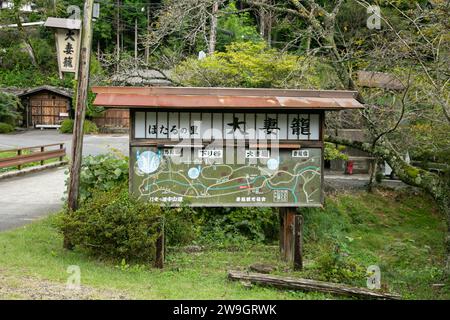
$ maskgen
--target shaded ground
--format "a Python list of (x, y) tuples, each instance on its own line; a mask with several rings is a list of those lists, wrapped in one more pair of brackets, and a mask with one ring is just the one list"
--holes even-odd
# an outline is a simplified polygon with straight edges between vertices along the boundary
[(28, 276), (18, 276), (7, 274), (4, 270), (0, 270), (0, 299), (52, 300), (59, 300), (78, 299), (76, 300), (103, 299), (109, 300), (118, 299), (130, 299), (125, 294), (117, 291), (109, 290), (101, 290), (85, 286), (81, 286), (76, 289), (70, 289), (64, 284), (52, 281), (44, 280)]

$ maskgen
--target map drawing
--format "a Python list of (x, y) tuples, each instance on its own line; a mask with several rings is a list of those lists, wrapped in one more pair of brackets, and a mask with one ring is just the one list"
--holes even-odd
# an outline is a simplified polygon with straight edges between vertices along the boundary
[(181, 157), (182, 152), (173, 148), (139, 147), (132, 147), (131, 161), (132, 167), (132, 193), (140, 199), (156, 203), (172, 206), (178, 206), (185, 202), (193, 206), (293, 206), (297, 207), (310, 206), (318, 206), (322, 205), (321, 174), (321, 148), (312, 148), (296, 150), (279, 150), (276, 156), (267, 151), (263, 152), (251, 150), (235, 150), (234, 162), (225, 157), (225, 150), (188, 150), (189, 157)]

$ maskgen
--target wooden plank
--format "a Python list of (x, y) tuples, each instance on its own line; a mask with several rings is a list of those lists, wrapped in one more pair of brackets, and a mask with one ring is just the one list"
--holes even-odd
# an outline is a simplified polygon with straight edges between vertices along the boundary
[(341, 284), (320, 281), (308, 279), (287, 277), (277, 276), (258, 273), (249, 273), (237, 271), (228, 271), (228, 278), (231, 280), (240, 280), (249, 281), (254, 284), (267, 285), (291, 290), (314, 291), (340, 295), (358, 297), (368, 299), (374, 299), (397, 300), (401, 299), (401, 296), (395, 294), (385, 293), (374, 291), (364, 288), (353, 287)]

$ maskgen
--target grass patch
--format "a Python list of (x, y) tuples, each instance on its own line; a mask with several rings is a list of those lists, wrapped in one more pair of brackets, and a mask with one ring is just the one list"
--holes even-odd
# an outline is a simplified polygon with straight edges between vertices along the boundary
[[(374, 194), (361, 193), (343, 194), (328, 198), (326, 208), (304, 210), (305, 224), (305, 267), (303, 272), (293, 272), (288, 265), (279, 260), (277, 245), (247, 245), (235, 251), (225, 248), (212, 246), (203, 252), (187, 253), (180, 249), (175, 248), (168, 251), (165, 270), (161, 271), (144, 266), (114, 263), (93, 259), (77, 250), (69, 252), (62, 249), (62, 239), (53, 226), (53, 216), (19, 229), (0, 234), (0, 270), (18, 275), (22, 274), (65, 283), (68, 275), (65, 271), (69, 265), (80, 265), (82, 284), (103, 289), (113, 289), (123, 291), (129, 297), (147, 299), (326, 299), (337, 297), (318, 293), (307, 293), (255, 286), (247, 288), (238, 282), (231, 282), (226, 279), (226, 271), (232, 269), (245, 269), (253, 263), (267, 263), (276, 266), (276, 274), (320, 279), (326, 277), (342, 277), (349, 284), (365, 286), (365, 269), (374, 263), (381, 267), (383, 289), (401, 294), (407, 299), (450, 299), (449, 281), (443, 276), (445, 220), (436, 209), (432, 201), (423, 195), (385, 191), (379, 191)], [(339, 263), (330, 265), (330, 255), (338, 254)], [(438, 288), (432, 284), (445, 284)]]

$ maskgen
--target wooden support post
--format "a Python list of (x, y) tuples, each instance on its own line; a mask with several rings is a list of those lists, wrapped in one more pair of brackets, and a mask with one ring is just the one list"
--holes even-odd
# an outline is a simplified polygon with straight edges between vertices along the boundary
[[(17, 155), (20, 156), (22, 153), (22, 149), (18, 149), (17, 151)], [(19, 171), (20, 169), (21, 171), (21, 167), (23, 166), (19, 165), (17, 166)]]
[(299, 271), (303, 270), (303, 216), (301, 215), (297, 215), (295, 216), (294, 227), (294, 270)]
[[(41, 147), (40, 150), (42, 152), (46, 151), (45, 150), (45, 147)], [(41, 166), (44, 165), (44, 160), (41, 160), (40, 163)]]
[(154, 264), (156, 268), (163, 269), (164, 265), (165, 255), (165, 228), (164, 224), (165, 224), (164, 218), (163, 217), (160, 224), (160, 228), (159, 230), (160, 234), (156, 241), (156, 251), (155, 262)]
[(301, 270), (303, 266), (303, 227), (303, 217), (297, 214), (297, 208), (280, 208), (280, 251), (282, 260), (293, 263), (294, 270)]
[[(92, 21), (94, 0), (85, 0), (83, 15), (83, 24), (81, 32), (81, 45), (78, 70), (78, 79), (76, 97), (76, 103), (74, 124), (72, 140), (72, 148), (70, 168), (70, 176), (68, 194), (68, 206), (69, 210), (74, 211), (78, 209), (79, 187), (82, 157), (83, 139), (83, 128), (87, 106), (89, 78), (90, 74), (90, 60), (92, 41), (93, 28)], [(69, 249), (73, 247), (68, 238), (64, 236), (64, 248)]]
[[(61, 163), (64, 159), (64, 158), (62, 155), (60, 158), (59, 156), (59, 160)], [(64, 147), (64, 144), (61, 143), (60, 145), (60, 149), (61, 151)]]
[(280, 208), (280, 248), (281, 258), (285, 261), (289, 262), (293, 260), (293, 244), (294, 244), (293, 240), (294, 228), (293, 230), (294, 224), (295, 215), (296, 211), (295, 208)]

